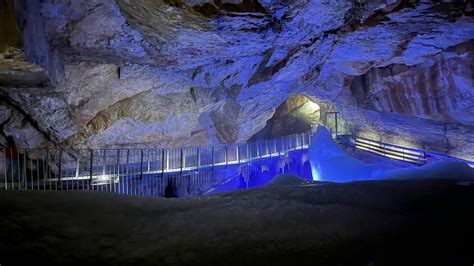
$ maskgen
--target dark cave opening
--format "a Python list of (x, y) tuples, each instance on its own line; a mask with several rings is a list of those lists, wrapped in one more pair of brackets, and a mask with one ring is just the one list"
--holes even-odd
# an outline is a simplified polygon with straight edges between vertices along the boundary
[(222, 12), (227, 13), (225, 12), (234, 13), (261, 13), (266, 14), (267, 10), (261, 5), (259, 1), (255, 0), (244, 0), (240, 3), (223, 3), (219, 0), (216, 0), (211, 3), (204, 3), (203, 5), (199, 5), (193, 6), (194, 10), (202, 14), (207, 17), (211, 17), (218, 14)]
[(22, 34), (17, 22), (15, 12), (14, 4), (14, 0), (4, 0), (0, 2), (0, 53), (5, 51), (10, 47), (21, 48), (23, 45)]

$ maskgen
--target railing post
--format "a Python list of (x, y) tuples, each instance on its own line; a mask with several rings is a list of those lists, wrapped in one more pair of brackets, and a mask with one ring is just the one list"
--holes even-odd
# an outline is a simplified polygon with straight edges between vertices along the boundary
[(268, 144), (268, 140), (266, 138), (265, 143), (265, 147), (266, 155), (270, 155), (269, 156), (271, 159), (271, 154), (269, 154)]
[(5, 190), (8, 190), (8, 180), (7, 182), (8, 176), (8, 169), (9, 165), (8, 167), (7, 153), (7, 149), (5, 147), (3, 155), (4, 154), (5, 167), (4, 171), (5, 175), (4, 183), (5, 187)]
[[(13, 160), (11, 159), (6, 163), (8, 163), (7, 168), (8, 169), (9, 167), (10, 171), (11, 182), (12, 188), (10, 189), (14, 190), (14, 186), (13, 182), (14, 178), (14, 173), (15, 171), (13, 165)], [(9, 158), (12, 158), (13, 156), (13, 151), (14, 150), (10, 149)], [(7, 182), (7, 191), (8, 189), (8, 180)], [(33, 185), (34, 181), (34, 179), (32, 183)], [(8, 179), (7, 176), (6, 179)]]
[(308, 149), (310, 147), (311, 143), (311, 132), (307, 133), (308, 135), (307, 143)]
[(274, 145), (274, 150), (276, 154), (277, 151), (277, 143), (276, 145), (277, 141), (275, 138), (273, 141)]
[(197, 159), (196, 168), (197, 166), (197, 171), (199, 171), (201, 158), (200, 155), (200, 150), (198, 146), (196, 149)]
[(257, 157), (263, 158), (262, 157), (260, 153), (260, 144), (258, 140), (255, 142), (255, 144), (257, 148)]
[(15, 168), (16, 168), (13, 162), (14, 162), (13, 154), (13, 150), (11, 148), (10, 150), (10, 156), (8, 157), (12, 158), (9, 160), (9, 165), (7, 165), (7, 168), (10, 168), (11, 186), (11, 190), (15, 190), (15, 186), (14, 182), (16, 170)]
[(184, 159), (183, 148), (180, 148), (180, 175), (182, 175), (183, 169)]
[(30, 174), (31, 190), (34, 190), (34, 178), (33, 169), (32, 160), (34, 159), (30, 159), (31, 164), (30, 167), (31, 165), (30, 170)]
[(186, 153), (187, 155), (186, 150), (187, 150), (186, 148), (182, 148), (183, 152), (182, 150), (183, 154), (183, 159), (182, 168), (185, 169), (186, 167)]
[[(36, 169), (37, 185), (37, 190), (40, 190), (40, 178), (39, 163), (40, 155), (40, 151), (37, 151), (36, 158)], [(12, 186), (14, 190), (14, 184), (12, 179)]]
[(228, 161), (228, 145), (226, 145), (225, 148), (225, 163), (227, 169)]
[(89, 175), (90, 173), (89, 178), (89, 190), (92, 190), (92, 186), (93, 170), (93, 151), (91, 148), (90, 153), (90, 170)]
[[(50, 157), (50, 152), (48, 148), (46, 151), (46, 177), (48, 178), (49, 184), (49, 190), (53, 190), (51, 188), (51, 180), (50, 171), (51, 173), (50, 168), (50, 161), (49, 163)], [(20, 171), (19, 172), (20, 174)], [(21, 182), (20, 183), (21, 185)]]
[(211, 168), (213, 172), (214, 169), (214, 146), (212, 146), (211, 151), (211, 159), (212, 167)]
[(129, 167), (130, 159), (130, 151), (131, 150), (127, 149), (126, 160), (126, 172), (128, 177), (130, 171)]
[[(60, 190), (62, 190), (62, 149), (60, 149), (59, 153), (59, 157), (58, 174), (58, 184), (56, 185), (60, 185)], [(24, 163), (25, 165), (26, 163), (26, 159)], [(26, 179), (26, 174), (25, 177)], [(57, 189), (57, 186), (56, 187)]]
[(250, 162), (250, 157), (249, 148), (249, 144), (248, 143), (244, 144), (246, 145), (246, 150), (247, 162)]
[(25, 190), (29, 189), (27, 187), (26, 171), (27, 153), (27, 149), (24, 149), (23, 159), (22, 170), (22, 175), (21, 173), (22, 178), (22, 182)]
[(143, 149), (140, 149), (140, 182), (143, 178), (143, 165), (144, 153)]
[(240, 155), (239, 148), (239, 144), (237, 144), (236, 148), (236, 152), (238, 164), (240, 164)]
[(106, 163), (107, 157), (106, 159), (107, 153), (106, 155), (107, 151), (108, 150), (103, 149), (105, 150), (102, 150), (103, 154), (103, 158), (102, 175), (105, 176), (106, 172)]
[[(21, 175), (21, 171), (20, 166), (21, 168), (20, 161), (20, 152), (17, 152), (17, 156), (16, 171), (15, 171), (17, 176), (18, 182), (18, 190), (21, 190), (21, 180), (22, 182)], [(42, 188), (46, 189), (44, 173), (43, 176), (43, 181), (44, 187)], [(43, 173), (44, 171), (44, 159), (43, 161)]]
[(117, 149), (117, 153), (116, 168), (117, 173), (116, 176), (116, 180), (113, 180), (113, 191), (116, 192), (116, 190), (117, 190), (115, 186), (116, 186), (116, 181), (118, 181), (118, 190), (120, 193), (120, 151), (121, 150)]
[(162, 170), (161, 168), (162, 172), (161, 170), (162, 179), (164, 179), (165, 163), (165, 150), (163, 147), (162, 152), (162, 157), (161, 155), (162, 159), (161, 161), (162, 165)]
[(278, 151), (279, 156), (281, 156), (281, 152), (283, 149), (283, 137), (281, 137), (280, 140), (281, 145), (279, 150)]
[(150, 149), (147, 149), (147, 171), (149, 174), (150, 170)]

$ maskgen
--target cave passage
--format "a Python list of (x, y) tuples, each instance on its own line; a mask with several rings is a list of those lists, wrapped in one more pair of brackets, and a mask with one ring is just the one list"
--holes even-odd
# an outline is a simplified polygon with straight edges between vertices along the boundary
[(300, 133), (307, 132), (320, 122), (321, 118), (321, 109), (319, 105), (306, 96), (299, 94), (292, 94), (276, 109), (272, 118), (268, 120), (265, 127), (249, 139), (252, 140), (269, 139)]

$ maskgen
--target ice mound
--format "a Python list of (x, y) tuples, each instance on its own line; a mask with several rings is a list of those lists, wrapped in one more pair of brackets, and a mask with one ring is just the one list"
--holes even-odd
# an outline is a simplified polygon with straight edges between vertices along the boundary
[(381, 164), (372, 164), (368, 165), (346, 153), (333, 139), (328, 129), (319, 125), (312, 140), (311, 146), (309, 150), (309, 159), (314, 180), (340, 182), (346, 182), (364, 180), (399, 179), (442, 179), (465, 180), (474, 180), (474, 169), (470, 167), (467, 163), (452, 159), (436, 161), (426, 165), (395, 169), (391, 169)]
[(306, 182), (304, 179), (295, 175), (287, 174), (280, 174), (273, 177), (273, 179), (264, 186), (269, 187), (286, 186), (289, 185), (300, 185)]
[(379, 175), (376, 179), (442, 179), (465, 180), (474, 180), (474, 169), (470, 167), (467, 163), (459, 161), (452, 159), (442, 160), (431, 163), (423, 166), (417, 167), (412, 167), (399, 169), (388, 171)]
[(336, 143), (334, 141), (328, 129), (323, 126), (318, 126), (315, 135), (312, 140), (311, 146), (309, 150), (309, 158), (311, 165), (312, 172), (314, 180), (323, 181), (348, 182), (358, 180), (365, 180), (372, 179), (372, 174), (376, 167), (371, 165), (367, 165), (349, 155)]

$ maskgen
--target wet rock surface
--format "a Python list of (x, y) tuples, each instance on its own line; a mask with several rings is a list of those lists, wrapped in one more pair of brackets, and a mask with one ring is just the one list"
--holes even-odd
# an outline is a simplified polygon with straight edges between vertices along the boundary
[[(23, 33), (25, 59), (35, 64), (34, 76), (29, 68), (11, 74), (12, 66), (0, 71), (2, 97), (13, 99), (49, 138), (63, 145), (79, 147), (153, 146), (174, 146), (246, 141), (263, 129), (275, 114), (277, 108), (293, 94), (302, 94), (317, 102), (325, 102), (330, 110), (338, 110), (349, 130), (395, 143), (442, 152), (472, 160), (474, 155), (473, 120), (473, 57), (474, 21), (468, 4), (437, 4), (406, 1), (371, 1), (365, 4), (352, 1), (207, 1), (95, 0), (91, 1), (36, 1), (32, 4), (16, 0), (16, 16)], [(36, 87), (41, 87), (46, 99), (56, 104), (31, 104), (31, 93), (43, 101)], [(44, 113), (52, 114), (45, 119)]]

